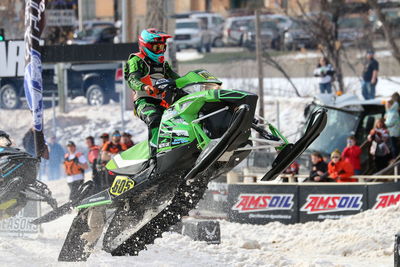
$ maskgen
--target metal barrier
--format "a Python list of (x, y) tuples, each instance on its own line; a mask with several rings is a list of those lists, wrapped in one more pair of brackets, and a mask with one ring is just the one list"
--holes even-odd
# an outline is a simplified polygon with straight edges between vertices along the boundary
[[(358, 179), (358, 183), (373, 182), (367, 180), (386, 180), (389, 182), (397, 182), (400, 178), (399, 172), (398, 171), (399, 165), (397, 165), (394, 169), (394, 175), (355, 175), (350, 177), (353, 178)], [(277, 181), (269, 181), (265, 182), (260, 180), (263, 176), (265, 174), (261, 173), (257, 173), (249, 172), (249, 171), (245, 169), (243, 173), (243, 182), (246, 183), (277, 183)], [(283, 178), (288, 178), (288, 182), (291, 183), (299, 183), (295, 181), (298, 178), (304, 179), (309, 177), (309, 175), (302, 174), (296, 175), (284, 174), (282, 174), (278, 177)], [(332, 182), (317, 182), (320, 183), (324, 183), (328, 184)]]

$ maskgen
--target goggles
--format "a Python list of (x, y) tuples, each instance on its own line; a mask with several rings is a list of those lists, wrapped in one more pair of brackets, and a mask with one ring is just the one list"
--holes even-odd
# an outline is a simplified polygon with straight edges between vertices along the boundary
[(164, 43), (146, 43), (145, 45), (148, 49), (156, 54), (160, 54), (164, 52), (165, 52), (166, 48), (166, 44)]

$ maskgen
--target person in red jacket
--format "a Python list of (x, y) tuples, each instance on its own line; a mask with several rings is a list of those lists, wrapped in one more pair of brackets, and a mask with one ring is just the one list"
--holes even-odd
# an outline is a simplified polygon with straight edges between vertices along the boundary
[(357, 175), (361, 174), (360, 155), (361, 157), (362, 151), (360, 147), (356, 145), (356, 140), (354, 136), (350, 136), (347, 140), (347, 145), (345, 149), (343, 150), (342, 155), (342, 159), (349, 162), (352, 166), (354, 170), (354, 173)]
[(331, 154), (331, 160), (328, 165), (328, 171), (329, 177), (339, 183), (344, 182), (357, 182), (357, 179), (351, 178), (350, 178), (354, 173), (353, 167), (352, 166), (349, 162), (342, 159), (340, 151), (336, 149)]

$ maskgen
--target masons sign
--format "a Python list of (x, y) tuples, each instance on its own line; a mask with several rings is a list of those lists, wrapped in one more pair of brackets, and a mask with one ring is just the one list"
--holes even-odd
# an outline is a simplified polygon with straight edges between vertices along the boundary
[(19, 77), (24, 76), (24, 68), (25, 64), (24, 53), (25, 48), (24, 47), (24, 41), (8, 41), (4, 42), (0, 42), (0, 59), (3, 59), (0, 65), (0, 77)]
[(16, 216), (0, 221), (0, 236), (23, 236), (37, 234), (40, 232), (39, 226), (29, 223), (33, 220), (39, 217), (40, 211), (40, 207), (38, 202), (34, 201), (29, 201), (27, 204)]

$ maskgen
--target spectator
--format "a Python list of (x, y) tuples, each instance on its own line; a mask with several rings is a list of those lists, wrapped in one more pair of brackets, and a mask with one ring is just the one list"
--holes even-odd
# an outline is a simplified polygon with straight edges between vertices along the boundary
[(349, 136), (347, 139), (347, 145), (345, 149), (343, 150), (342, 155), (342, 159), (349, 162), (352, 166), (356, 175), (360, 175), (361, 174), (361, 170), (360, 157), (362, 153), (362, 151), (360, 147), (356, 145), (356, 140), (355, 136)]
[(327, 164), (323, 159), (322, 155), (317, 152), (315, 152), (311, 154), (311, 158), (312, 166), (308, 180), (308, 181), (319, 182), (327, 182), (328, 180), (327, 169), (328, 171)]
[(49, 159), (49, 153), (48, 148), (45, 142), (44, 135), (43, 137), (43, 132), (37, 132), (37, 143), (38, 141), (40, 149), (42, 150), (37, 153), (36, 153), (35, 136), (35, 132), (34, 128), (30, 128), (25, 134), (23, 138), (23, 146), (26, 151), (27, 152), (34, 157), (36, 157), (36, 154), (41, 157), (44, 159)]
[(396, 92), (392, 94), (391, 99), (392, 100), (398, 104), (398, 105), (400, 109), (400, 94), (397, 92)]
[(131, 138), (133, 136), (130, 133), (126, 132), (125, 131), (122, 135), (121, 140), (121, 146), (123, 151), (127, 150), (128, 149), (133, 146), (134, 146), (134, 143)]
[(385, 105), (386, 106), (385, 123), (388, 129), (390, 136), (389, 142), (390, 146), (391, 156), (393, 159), (397, 157), (398, 153), (398, 142), (400, 135), (400, 125), (399, 106), (397, 102), (393, 101), (393, 99), (387, 101)]
[(112, 140), (108, 142), (103, 146), (101, 154), (102, 170), (103, 168), (102, 177), (102, 185), (105, 187), (111, 186), (112, 180), (113, 182), (114, 177), (109, 174), (105, 169), (104, 167), (109, 160), (110, 160), (112, 156), (122, 151), (122, 147), (120, 143), (121, 135), (119, 131), (115, 131), (112, 135)]
[(349, 162), (342, 159), (340, 151), (337, 149), (331, 153), (331, 160), (328, 165), (328, 173), (329, 177), (339, 183), (346, 182), (357, 182), (357, 179), (351, 178), (350, 178), (354, 173), (353, 167), (352, 166)]
[(102, 146), (104, 146), (108, 141), (109, 143), (109, 134), (107, 133), (103, 133), (100, 137), (102, 140)]
[(330, 94), (332, 93), (332, 84), (334, 72), (334, 70), (328, 59), (325, 57), (320, 58), (320, 59), (316, 69), (314, 71), (314, 76), (319, 77), (320, 77), (319, 86), (321, 94), (327, 93)]
[(64, 153), (65, 153), (63, 148), (57, 141), (55, 136), (50, 137), (49, 150), (48, 171), (47, 175), (49, 180), (56, 180), (61, 178), (60, 167), (63, 162), (64, 158)]
[(111, 156), (116, 154), (122, 151), (122, 147), (120, 142), (121, 140), (121, 135), (119, 131), (117, 129), (112, 135), (112, 140), (108, 142), (105, 144), (104, 145), (102, 149), (103, 153), (102, 154), (102, 161), (107, 161), (111, 159)]
[(35, 148), (34, 135), (34, 128), (30, 128), (25, 134), (22, 141), (23, 146), (27, 153), (28, 152), (30, 155), (35, 156), (36, 156)]
[(88, 148), (88, 158), (89, 166), (92, 170), (92, 179), (94, 183), (96, 193), (97, 192), (101, 190), (101, 179), (97, 173), (97, 168), (96, 166), (99, 155), (100, 149), (99, 147), (95, 145), (94, 137), (93, 136), (89, 136), (87, 137), (86, 138), (86, 144)]
[(374, 51), (370, 50), (368, 51), (367, 52), (367, 60), (364, 66), (363, 75), (362, 73), (363, 78), (362, 87), (362, 94), (363, 96), (366, 100), (375, 98), (375, 91), (376, 85), (378, 81), (379, 63), (378, 62), (374, 57)]
[[(293, 176), (299, 174), (300, 165), (299, 165), (296, 161), (292, 163), (283, 173), (283, 174), (287, 174), (291, 176), (291, 178), (295, 177)], [(289, 181), (289, 178), (283, 178), (284, 183)], [(296, 181), (298, 180), (296, 179), (295, 179)]]
[(388, 145), (389, 137), (390, 139), (389, 133), (382, 117), (376, 121), (374, 128), (370, 132), (368, 136), (368, 141), (371, 142), (370, 153), (373, 156), (376, 169), (377, 172), (383, 169), (388, 166), (389, 161), (390, 157), (390, 150)]
[(67, 182), (70, 189), (70, 193), (69, 198), (71, 201), (77, 197), (76, 193), (77, 193), (79, 187), (83, 184), (84, 178), (84, 172), (88, 167), (87, 161), (82, 153), (76, 151), (76, 146), (73, 141), (69, 141), (67, 144), (68, 153), (65, 154), (64, 159), (64, 168), (67, 175)]

